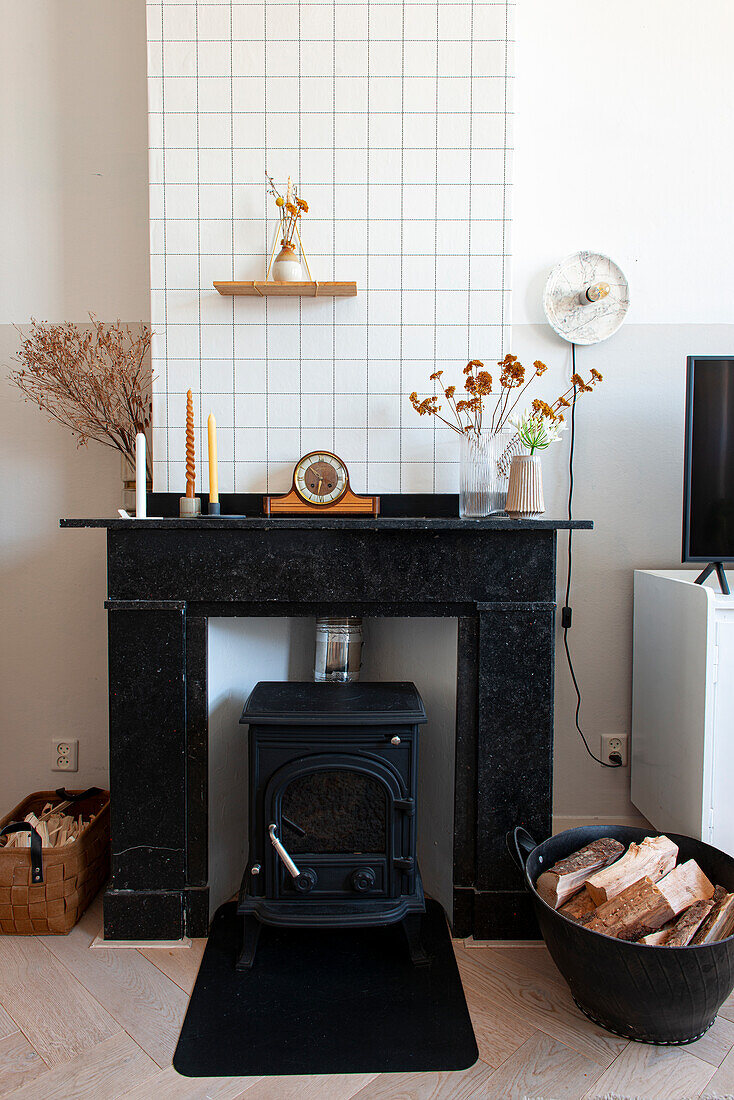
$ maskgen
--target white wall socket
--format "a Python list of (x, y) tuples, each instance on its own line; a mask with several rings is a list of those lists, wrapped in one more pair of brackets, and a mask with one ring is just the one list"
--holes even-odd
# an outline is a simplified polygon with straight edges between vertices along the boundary
[(58, 771), (78, 771), (78, 740), (64, 739), (52, 739), (52, 766), (51, 770)]
[(613, 753), (618, 753), (621, 758), (622, 766), (627, 766), (628, 762), (628, 734), (621, 734), (619, 735), (601, 736), (601, 747), (600, 758), (604, 762), (613, 764), (617, 762), (610, 759)]

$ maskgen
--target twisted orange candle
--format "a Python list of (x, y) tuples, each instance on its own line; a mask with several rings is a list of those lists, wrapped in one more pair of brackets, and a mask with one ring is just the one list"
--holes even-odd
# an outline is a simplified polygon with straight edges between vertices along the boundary
[(191, 388), (187, 393), (186, 434), (186, 497), (192, 499), (195, 497), (195, 451), (194, 434), (193, 411), (193, 398)]

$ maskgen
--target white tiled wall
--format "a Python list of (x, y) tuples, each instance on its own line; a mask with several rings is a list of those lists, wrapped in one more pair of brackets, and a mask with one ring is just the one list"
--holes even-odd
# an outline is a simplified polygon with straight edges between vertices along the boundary
[[(213, 410), (219, 426), (220, 490), (226, 492), (286, 491), (298, 456), (324, 446), (347, 460), (354, 489), (382, 492), (456, 492), (459, 454), (454, 433), (414, 414), (406, 396), (414, 389), (430, 393), (429, 375), (438, 368), (459, 377), (466, 358), (500, 359), (510, 319), (509, 265), (513, 3), (408, 3), (395, 0), (240, 3), (236, 0), (150, 0), (147, 7), (149, 54), (151, 275), (154, 340), (154, 466), (157, 491), (183, 491), (185, 390), (194, 390), (197, 431), (197, 485), (206, 487), (206, 417)], [(314, 278), (357, 280), (358, 297), (339, 300), (224, 298), (211, 288), (214, 279), (262, 279), (275, 225), (273, 199), (265, 197), (265, 170), (282, 186), (291, 174), (310, 207), (301, 230)]]

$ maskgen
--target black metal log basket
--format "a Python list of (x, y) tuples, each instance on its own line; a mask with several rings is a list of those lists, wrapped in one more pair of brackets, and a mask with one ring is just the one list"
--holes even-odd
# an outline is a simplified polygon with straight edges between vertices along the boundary
[[(734, 936), (706, 945), (672, 948), (644, 945), (623, 941), (594, 932), (559, 914), (540, 897), (534, 887), (539, 875), (560, 860), (599, 838), (612, 836), (626, 847), (650, 835), (650, 830), (617, 826), (590, 826), (567, 830), (537, 844), (524, 828), (518, 827), (507, 836), (508, 849), (521, 868), (547, 948), (568, 985), (580, 1011), (605, 1029), (635, 1041), (668, 1045), (695, 1042), (712, 1025), (720, 1007), (734, 989)], [(711, 882), (734, 893), (734, 859), (704, 842), (672, 833), (665, 833), (679, 848), (680, 862), (694, 858)]]

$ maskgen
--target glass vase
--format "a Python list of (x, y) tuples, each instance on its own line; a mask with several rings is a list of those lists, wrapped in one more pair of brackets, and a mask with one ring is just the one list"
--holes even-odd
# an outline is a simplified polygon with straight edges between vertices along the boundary
[(506, 501), (510, 466), (517, 434), (514, 428), (504, 427), (500, 431), (462, 434), (460, 441), (460, 476), (459, 513), (462, 518), (477, 518), (503, 512)]

